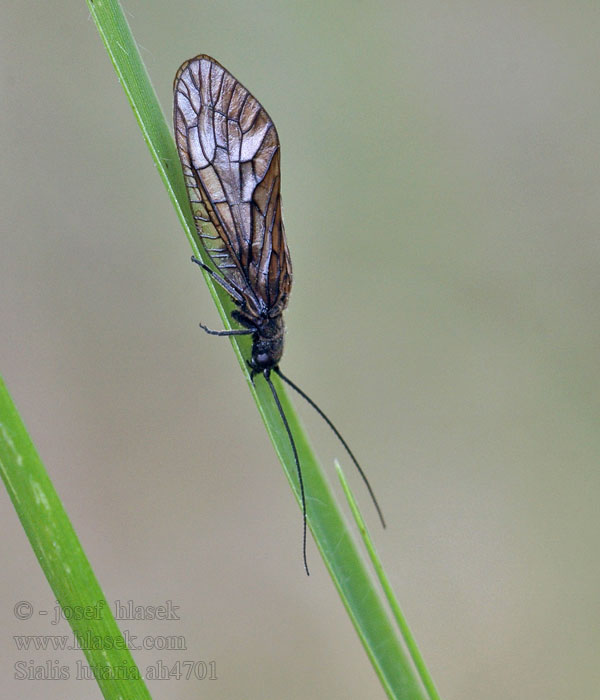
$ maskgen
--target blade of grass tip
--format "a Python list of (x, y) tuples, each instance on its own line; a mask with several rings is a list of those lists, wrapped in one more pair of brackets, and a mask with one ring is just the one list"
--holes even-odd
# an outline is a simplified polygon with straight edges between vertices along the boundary
[[(202, 246), (198, 245), (195, 235), (195, 226), (187, 199), (187, 193), (174, 141), (165, 119), (128, 23), (117, 0), (87, 0), (88, 7), (120, 83), (125, 93), (157, 169), (195, 256), (201, 258), (206, 263), (210, 262)], [(231, 301), (225, 292), (215, 286), (207, 272), (201, 271), (225, 327), (230, 328), (229, 313)], [(233, 338), (232, 343), (237, 354), (241, 356), (237, 339)]]
[[(150, 695), (130, 653), (69, 519), (31, 440), (3, 381), (0, 376), (0, 473), (22, 525), (45, 575), (78, 641), (95, 676), (104, 698), (111, 700), (126, 698), (134, 700), (150, 700)], [(79, 610), (87, 612), (84, 620), (71, 613)]]
[[(424, 700), (422, 685), (387, 613), (330, 489), (322, 470), (315, 458), (302, 427), (278, 377), (273, 377), (274, 382), (296, 442), (306, 487), (309, 525), (334, 583), (388, 697), (406, 700)], [(117, 0), (87, 0), (92, 15), (121, 82), (124, 86), (157, 167), (196, 256), (199, 248), (195, 239), (195, 227), (175, 146), (127, 22)], [(258, 381), (252, 386), (246, 362), (250, 340), (231, 338), (241, 368), (247, 379), (268, 433), (298, 501), (299, 495), (296, 468), (291, 448), (274, 401), (266, 382)], [(231, 326), (226, 312), (232, 305), (225, 292), (218, 291), (207, 281), (226, 328)]]
[(426, 666), (416, 642), (405, 617), (401, 610), (395, 594), (383, 567), (358, 506), (341, 467), (336, 459), (335, 466), (345, 495), (378, 578), (407, 648), (423, 684), (427, 691), (431, 700), (441, 700), (432, 678)]

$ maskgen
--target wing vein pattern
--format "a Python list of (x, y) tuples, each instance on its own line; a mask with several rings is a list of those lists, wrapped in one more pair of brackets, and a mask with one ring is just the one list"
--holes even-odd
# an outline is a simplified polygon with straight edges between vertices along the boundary
[[(273, 317), (281, 314), (287, 305), (292, 281), (291, 263), (286, 241), (281, 211), (280, 178), (280, 147), (276, 128), (261, 104), (226, 70), (212, 58), (202, 55), (183, 64), (176, 76), (174, 87), (175, 136), (198, 234), (208, 255), (230, 285), (243, 297), (246, 310), (254, 316)], [(203, 231), (202, 225), (209, 220), (218, 235)]]

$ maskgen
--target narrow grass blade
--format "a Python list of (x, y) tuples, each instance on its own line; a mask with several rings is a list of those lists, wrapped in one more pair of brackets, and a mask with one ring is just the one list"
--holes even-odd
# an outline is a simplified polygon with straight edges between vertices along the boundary
[[(0, 473), (27, 536), (50, 585), (70, 624), (91, 668), (97, 670), (96, 679), (106, 700), (130, 699), (137, 700), (149, 700), (150, 696), (113, 616), (60, 500), (39, 457), (4, 383), (0, 377)], [(78, 619), (68, 611), (87, 611), (88, 618)]]
[[(278, 377), (273, 376), (274, 381), (296, 442), (305, 482), (309, 525), (330, 574), (388, 696), (405, 700), (421, 700), (426, 696), (364, 565), (298, 419)], [(195, 254), (208, 262), (196, 239), (195, 229), (174, 144), (128, 25), (116, 0), (87, 0), (93, 18), (129, 100), (158, 170)], [(249, 339), (231, 338), (242, 371), (245, 375), (273, 444), (298, 501), (299, 495), (295, 464), (289, 442), (268, 386), (259, 376), (254, 387), (251, 383), (246, 362), (250, 347)], [(205, 274), (206, 280), (225, 326), (230, 328), (229, 315), (232, 305), (227, 294), (216, 288)], [(299, 546), (298, 575), (302, 575), (301, 551)]]
[(410, 629), (408, 623), (401, 610), (392, 587), (383, 567), (358, 506), (344, 475), (342, 468), (336, 460), (335, 464), (339, 478), (364, 543), (366, 547), (377, 576), (411, 657), (423, 684), (427, 691), (429, 700), (441, 700), (438, 692), (426, 666)]

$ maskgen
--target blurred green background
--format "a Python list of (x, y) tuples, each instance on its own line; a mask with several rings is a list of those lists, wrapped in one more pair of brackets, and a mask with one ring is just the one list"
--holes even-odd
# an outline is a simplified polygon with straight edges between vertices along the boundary
[[(164, 110), (170, 114), (172, 78), (181, 62), (200, 52), (215, 56), (261, 100), (277, 124), (282, 146), (284, 216), (295, 272), (283, 369), (329, 412), (366, 466), (390, 524), (383, 534), (358, 478), (351, 479), (426, 661), (445, 700), (594, 697), (600, 683), (598, 527), (600, 276), (599, 8), (592, 3), (540, 2), (210, 2), (128, 0), (124, 5)], [(227, 340), (204, 336), (197, 322), (220, 323), (206, 289), (84, 2), (13, 4), (2, 10), (2, 219), (0, 368), (109, 599), (151, 605), (171, 600), (179, 607), (180, 622), (124, 621), (121, 625), (139, 638), (182, 635), (186, 651), (137, 651), (137, 663), (215, 660), (219, 680), (150, 682), (154, 698), (379, 698), (382, 692), (311, 541), (311, 579), (301, 569), (301, 518)], [(12, 635), (69, 633), (37, 613), (55, 604), (6, 495), (2, 495), (0, 679), (8, 698), (98, 698), (94, 681), (14, 681), (14, 662), (57, 660), (75, 673), (79, 651), (17, 651)], [(324, 465), (345, 454), (315, 414), (298, 405)], [(13, 605), (28, 600), (36, 612), (28, 622), (15, 619)]]

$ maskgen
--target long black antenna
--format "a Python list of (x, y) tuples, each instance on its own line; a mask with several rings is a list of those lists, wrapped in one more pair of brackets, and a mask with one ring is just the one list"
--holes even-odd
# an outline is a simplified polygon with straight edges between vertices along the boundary
[(357, 469), (363, 481), (367, 488), (379, 516), (383, 528), (386, 528), (386, 523), (379, 505), (373, 490), (365, 473), (358, 462), (350, 448), (338, 430), (327, 416), (312, 399), (293, 382), (282, 373), (278, 366), (273, 368), (277, 375), (311, 405), (329, 426), (344, 447)]
[(293, 438), (292, 433), (275, 388), (270, 378), (270, 370), (265, 368), (263, 375), (269, 386), (288, 435), (292, 448), (296, 464), (301, 497), (303, 516), (303, 553), (304, 567), (307, 575), (310, 575), (307, 562), (307, 514), (303, 478), (296, 446)]

